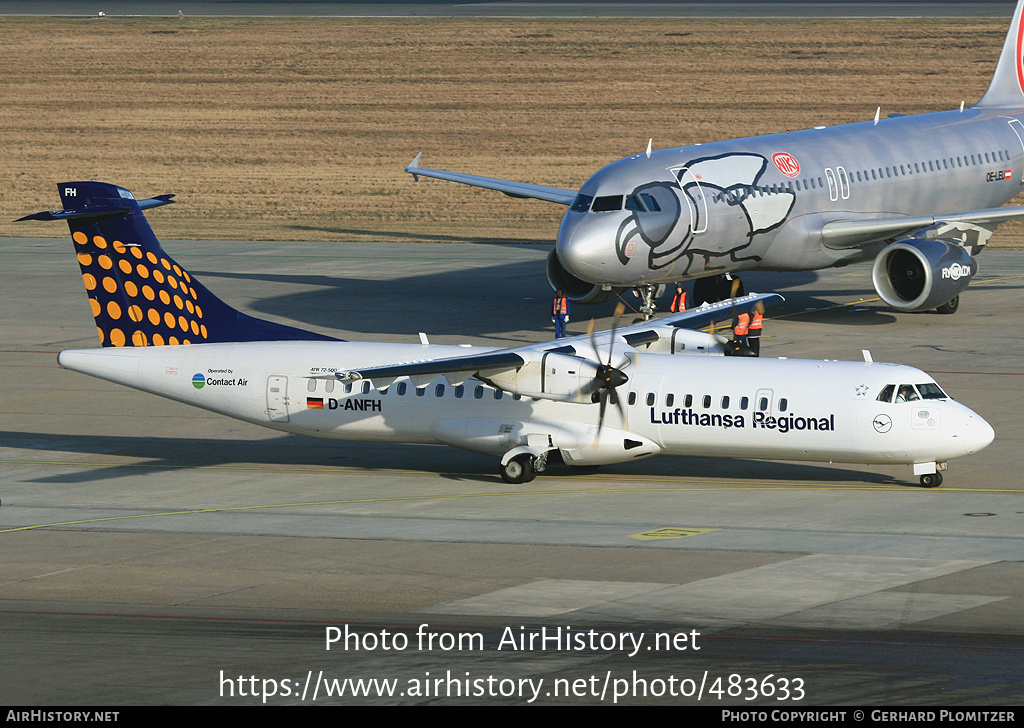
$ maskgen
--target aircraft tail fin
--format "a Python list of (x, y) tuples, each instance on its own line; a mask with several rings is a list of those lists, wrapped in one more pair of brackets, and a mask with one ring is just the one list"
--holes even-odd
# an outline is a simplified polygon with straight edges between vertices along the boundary
[(116, 185), (96, 182), (71, 182), (57, 185), (65, 209), (35, 213), (19, 220), (64, 220), (68, 222), (89, 300), (102, 345), (119, 347), (275, 340), (335, 340), (330, 337), (255, 318), (236, 310), (219, 299), (165, 253), (141, 210), (173, 203), (171, 194), (137, 201), (129, 191)]
[(994, 107), (1024, 107), (1024, 26), (1021, 21), (1024, 0), (1019, 0), (1016, 6), (1010, 27), (1003, 46), (993, 77), (987, 90), (975, 108)]

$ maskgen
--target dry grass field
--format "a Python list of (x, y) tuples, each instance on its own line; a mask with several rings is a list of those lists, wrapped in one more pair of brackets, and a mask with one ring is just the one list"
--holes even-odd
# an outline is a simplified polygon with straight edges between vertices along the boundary
[[(19, 215), (57, 206), (55, 183), (88, 177), (118, 183), (144, 196), (174, 191), (180, 204), (150, 216), (159, 235), (173, 238), (479, 241), (552, 242), (563, 208), (433, 180), (414, 181), (401, 170), (421, 150), (427, 166), (575, 188), (601, 165), (644, 149), (650, 136), (658, 147), (869, 119), (879, 105), (884, 113), (946, 110), (981, 97), (1006, 32), (1007, 20), (828, 20), (216, 19), (105, 19), (0, 19), (3, 152), (0, 235), (60, 235), (58, 226), (8, 222)], [(1022, 228), (1002, 228), (992, 243), (1011, 246)]]

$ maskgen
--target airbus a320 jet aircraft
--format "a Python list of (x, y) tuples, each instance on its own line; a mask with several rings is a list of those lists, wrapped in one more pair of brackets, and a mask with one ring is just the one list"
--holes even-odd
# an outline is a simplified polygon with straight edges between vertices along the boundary
[(98, 182), (69, 182), (58, 186), (64, 207), (21, 219), (67, 220), (103, 349), (61, 351), (58, 361), (63, 367), (281, 431), (327, 438), (449, 445), (500, 457), (502, 478), (511, 483), (529, 482), (556, 451), (569, 466), (590, 466), (628, 461), (660, 453), (834, 462), (909, 464), (925, 486), (939, 485), (946, 461), (979, 451), (993, 441), (994, 431), (978, 414), (948, 398), (930, 376), (918, 370), (894, 364), (707, 357), (732, 351), (716, 338), (692, 329), (781, 298), (774, 294), (748, 296), (608, 332), (504, 349), (471, 347), (348, 342), (243, 315), (220, 300), (164, 252), (141, 211), (173, 202), (169, 194), (137, 202), (127, 189)]
[(1024, 207), (999, 207), (1024, 190), (1024, 33), (1020, 22), (1024, 0), (1017, 5), (991, 84), (981, 100), (970, 108), (911, 116), (900, 115), (852, 124), (664, 149), (647, 151), (610, 164), (596, 173), (577, 191), (420, 167), (420, 154), (405, 170), (417, 177), (433, 177), (501, 191), (511, 196), (540, 199), (568, 206), (546, 266), (549, 284), (580, 303), (601, 302), (631, 287), (644, 299), (643, 312), (651, 314), (658, 285), (694, 278), (695, 304), (728, 297), (733, 272), (812, 270), (874, 260), (872, 279), (876, 292), (889, 305), (899, 310), (953, 312), (978, 267), (974, 259), (999, 223), (1024, 216)]

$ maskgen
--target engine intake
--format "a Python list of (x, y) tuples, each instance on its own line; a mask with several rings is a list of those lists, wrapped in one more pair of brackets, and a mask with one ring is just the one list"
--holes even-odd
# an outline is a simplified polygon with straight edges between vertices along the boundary
[(558, 258), (553, 248), (548, 257), (546, 268), (547, 279), (553, 291), (561, 289), (566, 297), (573, 303), (588, 304), (601, 303), (612, 299), (621, 293), (622, 289), (611, 288), (603, 291), (601, 285), (594, 284), (584, 281), (565, 270)]
[(965, 290), (972, 278), (978, 272), (978, 264), (963, 247), (941, 240), (909, 238), (888, 246), (877, 257), (872, 268), (872, 279), (875, 290), (885, 303), (899, 310), (908, 312), (931, 310), (949, 302)]

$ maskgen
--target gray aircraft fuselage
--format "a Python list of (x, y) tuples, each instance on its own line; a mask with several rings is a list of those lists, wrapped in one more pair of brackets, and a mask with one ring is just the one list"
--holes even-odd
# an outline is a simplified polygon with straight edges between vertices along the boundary
[(512, 196), (540, 199), (568, 206), (547, 265), (548, 282), (576, 302), (604, 301), (631, 287), (644, 297), (643, 312), (652, 312), (658, 284), (694, 278), (696, 303), (732, 295), (723, 275), (748, 270), (813, 270), (874, 259), (872, 282), (881, 299), (898, 310), (955, 312), (960, 295), (977, 271), (976, 256), (999, 223), (1024, 216), (1024, 207), (1002, 207), (1021, 191), (1024, 180), (1024, 0), (1017, 4), (990, 86), (977, 104), (966, 109), (880, 119), (850, 124), (658, 150), (651, 149), (606, 166), (591, 177), (578, 191), (420, 167), (417, 155), (406, 172), (497, 190)]
[[(824, 224), (848, 216), (852, 219), (907, 217), (1002, 206), (1021, 191), (1024, 174), (1023, 112), (971, 109), (948, 111), (724, 141), (642, 153), (605, 166), (583, 185), (579, 195), (596, 199), (633, 195), (640, 198), (637, 208), (647, 208), (643, 194), (655, 197), (661, 212), (640, 209), (578, 212), (571, 208), (563, 218), (557, 242), (557, 256), (569, 272), (586, 281), (616, 286), (663, 282), (745, 270), (807, 270), (872, 260), (887, 243), (884, 239), (855, 246), (830, 246), (821, 233)], [(618, 255), (607, 254), (613, 244)]]

